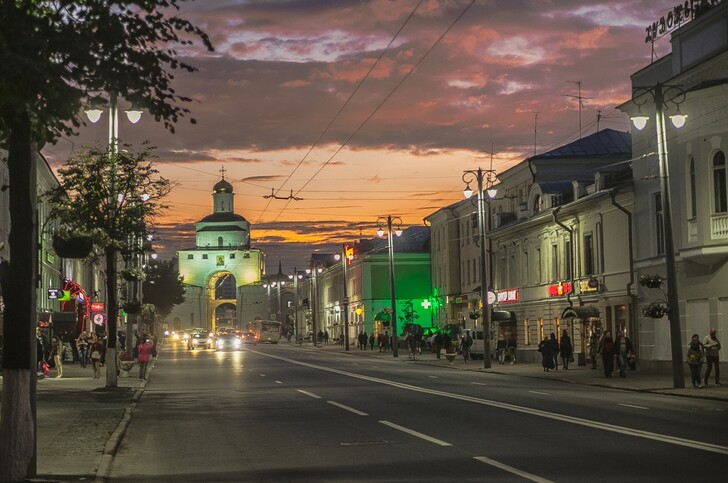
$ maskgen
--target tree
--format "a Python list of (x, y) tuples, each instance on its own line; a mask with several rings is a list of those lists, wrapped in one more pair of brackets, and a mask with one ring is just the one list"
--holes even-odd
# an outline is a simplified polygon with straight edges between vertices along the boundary
[(153, 263), (147, 270), (147, 277), (143, 284), (143, 302), (154, 304), (157, 314), (164, 318), (169, 314), (174, 306), (184, 302), (184, 287), (182, 283), (182, 279), (178, 274), (176, 260), (174, 259)]
[[(195, 71), (194, 67), (178, 60), (174, 45), (190, 45), (197, 38), (211, 51), (212, 46), (206, 34), (189, 22), (175, 15), (184, 0), (119, 1), (89, 0), (78, 2), (63, 0), (14, 0), (0, 2), (0, 64), (4, 67), (0, 80), (0, 145), (7, 149), (10, 188), (9, 203), (11, 230), (8, 238), (10, 259), (3, 290), (6, 305), (4, 315), (4, 382), (0, 423), (0, 481), (18, 481), (34, 476), (35, 422), (29, 398), (36, 371), (34, 357), (36, 247), (37, 241), (35, 167), (36, 152), (45, 142), (53, 142), (61, 135), (72, 135), (81, 124), (81, 107), (101, 92), (122, 96), (130, 101), (143, 104), (150, 114), (173, 132), (175, 122), (189, 114), (189, 110), (177, 104), (191, 99), (175, 94), (172, 70)], [(111, 332), (107, 343), (113, 356), (116, 346), (116, 334)]]

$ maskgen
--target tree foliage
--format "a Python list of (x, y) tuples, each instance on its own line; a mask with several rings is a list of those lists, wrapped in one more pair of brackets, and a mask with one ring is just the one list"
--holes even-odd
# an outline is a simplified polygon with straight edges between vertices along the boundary
[(174, 306), (184, 302), (184, 288), (181, 278), (178, 273), (176, 259), (155, 262), (150, 265), (147, 270), (147, 278), (143, 284), (143, 302), (154, 304), (157, 314), (164, 318), (169, 314)]
[[(34, 477), (33, 457), (35, 429), (30, 407), (31, 379), (35, 374), (33, 333), (36, 322), (35, 283), (37, 256), (37, 241), (35, 169), (35, 152), (47, 142), (54, 142), (59, 136), (73, 134), (82, 123), (81, 108), (101, 93), (122, 97), (141, 106), (173, 133), (175, 123), (191, 112), (179, 104), (192, 100), (176, 93), (173, 84), (175, 70), (191, 72), (197, 69), (178, 59), (177, 45), (187, 47), (199, 40), (210, 51), (212, 47), (206, 33), (177, 15), (182, 0), (141, 0), (119, 1), (95, 0), (5, 0), (0, 3), (0, 65), (4, 66), (0, 80), (0, 146), (6, 148), (10, 184), (9, 206), (11, 230), (9, 236), (9, 264), (3, 287), (5, 302), (4, 388), (0, 419), (0, 481), (19, 481)], [(109, 325), (107, 358), (109, 374), (115, 375), (116, 334)], [(116, 259), (116, 239), (110, 238), (106, 250), (106, 260)], [(117, 235), (130, 227), (116, 219)], [(115, 279), (115, 267), (107, 263), (107, 275)], [(90, 180), (95, 172), (86, 172)]]

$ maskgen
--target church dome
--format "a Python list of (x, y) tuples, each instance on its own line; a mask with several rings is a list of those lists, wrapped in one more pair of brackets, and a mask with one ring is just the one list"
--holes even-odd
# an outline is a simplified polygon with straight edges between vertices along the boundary
[(214, 185), (213, 190), (214, 193), (232, 193), (233, 191), (233, 186), (227, 181), (224, 178), (222, 179)]

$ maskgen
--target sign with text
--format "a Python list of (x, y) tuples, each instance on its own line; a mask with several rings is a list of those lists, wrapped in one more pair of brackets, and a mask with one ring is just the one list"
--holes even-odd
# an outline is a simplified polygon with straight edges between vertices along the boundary
[(497, 303), (513, 303), (519, 301), (519, 288), (512, 288), (510, 289), (499, 290), (497, 293)]
[(94, 312), (104, 312), (105, 310), (105, 304), (102, 302), (92, 302), (91, 305), (91, 311)]
[(659, 37), (678, 27), (682, 24), (691, 20), (697, 17), (712, 7), (716, 6), (722, 2), (722, 0), (686, 0), (671, 9), (668, 13), (647, 27), (646, 28), (646, 35), (645, 42), (648, 43), (654, 42)]
[(563, 296), (571, 292), (572, 288), (571, 282), (567, 282), (565, 283), (560, 283), (556, 285), (550, 285), (548, 288), (548, 292), (549, 296), (554, 297), (558, 297)]

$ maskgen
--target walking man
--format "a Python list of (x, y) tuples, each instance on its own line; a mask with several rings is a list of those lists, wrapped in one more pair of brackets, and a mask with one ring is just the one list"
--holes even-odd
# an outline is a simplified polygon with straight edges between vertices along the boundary
[(715, 368), (715, 385), (720, 386), (719, 355), (719, 350), (722, 348), (716, 334), (716, 329), (713, 328), (708, 335), (705, 336), (703, 345), (706, 352), (706, 372), (704, 378), (704, 382), (707, 387), (709, 376), (713, 367)]

